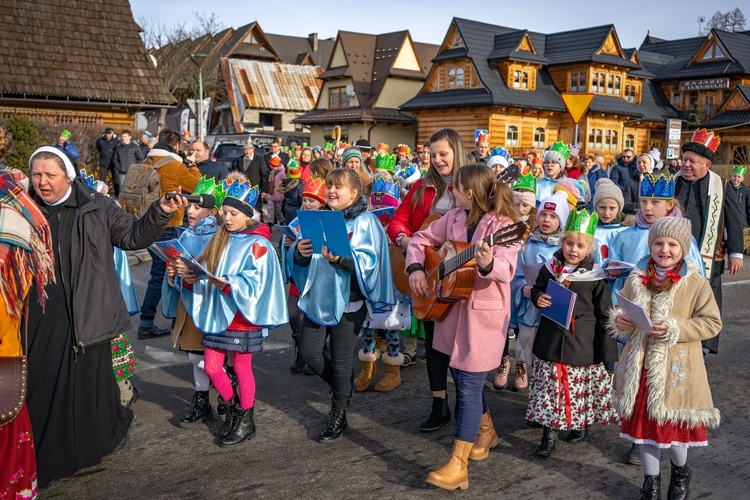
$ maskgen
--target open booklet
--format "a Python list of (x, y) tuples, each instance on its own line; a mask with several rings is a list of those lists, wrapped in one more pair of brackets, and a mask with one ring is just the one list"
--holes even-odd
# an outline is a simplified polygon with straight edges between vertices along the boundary
[(225, 279), (211, 273), (190, 254), (178, 240), (174, 239), (154, 243), (149, 247), (164, 260), (175, 266), (180, 262), (195, 273), (199, 279), (206, 278), (212, 278), (223, 283), (230, 283)]
[(623, 296), (618, 292), (616, 292), (618, 303), (622, 311), (622, 313), (632, 320), (640, 330), (647, 332), (651, 331), (653, 327), (653, 324), (643, 305), (635, 303)]
[(299, 221), (296, 217), (290, 224), (286, 225), (282, 225), (276, 224), (274, 225), (282, 234), (288, 238), (290, 243), (296, 240), (299, 232)]

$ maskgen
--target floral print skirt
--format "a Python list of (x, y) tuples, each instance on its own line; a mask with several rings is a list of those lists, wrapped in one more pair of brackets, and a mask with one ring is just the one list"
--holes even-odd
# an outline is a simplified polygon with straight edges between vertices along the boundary
[(560, 363), (544, 361), (537, 358), (534, 362), (526, 416), (527, 420), (558, 430), (582, 430), (594, 423), (608, 424), (616, 420), (616, 413), (611, 401), (612, 380), (603, 364), (584, 366), (572, 366)]
[(639, 386), (635, 401), (632, 415), (628, 418), (623, 419), (621, 423), (620, 436), (625, 439), (638, 444), (647, 444), (656, 446), (660, 448), (668, 448), (672, 446), (694, 447), (707, 445), (707, 432), (705, 424), (699, 424), (695, 426), (690, 426), (685, 423), (678, 423), (667, 421), (660, 425), (648, 413), (647, 405), (649, 392), (647, 380), (648, 370), (643, 368)]
[(126, 333), (123, 333), (111, 341), (113, 370), (117, 383), (121, 382), (132, 376), (136, 365), (136, 361), (133, 348), (128, 339)]
[(34, 444), (31, 424), (26, 404), (25, 403), (20, 413), (9, 423), (0, 427), (0, 499), (4, 500), (8, 499), (17, 500), (33, 499), (37, 497), (37, 474)]

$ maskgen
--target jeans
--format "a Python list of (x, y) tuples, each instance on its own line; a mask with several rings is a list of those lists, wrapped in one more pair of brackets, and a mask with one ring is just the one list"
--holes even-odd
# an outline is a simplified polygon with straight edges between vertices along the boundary
[(459, 414), (455, 434), (455, 439), (468, 442), (474, 442), (478, 433), (481, 421), (482, 415), (488, 411), (485, 398), (484, 387), (484, 383), (486, 376), (486, 372), (477, 373), (464, 371), (456, 369), (452, 369), (453, 375), (458, 387)]
[[(299, 347), (302, 358), (331, 388), (333, 394), (332, 401), (332, 407), (341, 410), (346, 410), (353, 392), (353, 349), (359, 332), (366, 317), (367, 310), (364, 304), (359, 310), (349, 313), (344, 313), (339, 323), (333, 326), (321, 326), (314, 323), (308, 318), (304, 316), (299, 343)], [(329, 353), (323, 353), (326, 338), (329, 338)]]
[[(140, 327), (148, 327), (153, 325), (157, 307), (161, 299), (162, 291), (162, 285), (166, 271), (166, 263), (156, 254), (150, 249), (148, 249), (152, 259), (150, 277), (144, 297), (141, 308)], [(157, 241), (165, 241), (178, 238), (178, 233), (176, 228), (165, 228)]]

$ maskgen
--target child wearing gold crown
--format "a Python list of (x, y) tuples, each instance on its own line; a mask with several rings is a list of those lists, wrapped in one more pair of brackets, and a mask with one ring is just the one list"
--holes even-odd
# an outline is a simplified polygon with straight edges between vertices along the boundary
[[(204, 348), (202, 344), (202, 334), (196, 327), (192, 319), (187, 313), (181, 299), (183, 294), (182, 283), (185, 276), (195, 276), (193, 272), (179, 262), (177, 268), (168, 263), (165, 278), (162, 287), (162, 314), (167, 318), (174, 318), (172, 333), (173, 345), (188, 353), (188, 357), (193, 366), (193, 380), (195, 391), (188, 411), (178, 422), (179, 427), (188, 427), (212, 418), (212, 409), (209, 399), (210, 379), (205, 371)], [(190, 204), (187, 209), (189, 227), (177, 239), (193, 257), (198, 257), (217, 231), (220, 224), (219, 210), (226, 195), (224, 183), (216, 183), (214, 179), (203, 177), (193, 191), (194, 195), (212, 195), (215, 199), (215, 206), (211, 208), (204, 208), (194, 203)], [(233, 371), (230, 367), (229, 372), (233, 377)]]
[(660, 453), (662, 449), (669, 449), (671, 469), (668, 499), (688, 499), (691, 471), (687, 463), (688, 447), (707, 446), (706, 426), (719, 426), (720, 414), (713, 404), (702, 354), (701, 341), (715, 337), (722, 328), (721, 316), (709, 283), (693, 263), (684, 259), (691, 245), (691, 222), (685, 218), (665, 217), (654, 222), (648, 233), (649, 258), (644, 268), (636, 269), (628, 279), (621, 295), (645, 308), (653, 324), (650, 329), (640, 327), (620, 309), (612, 309), (609, 327), (618, 338), (626, 341), (615, 375), (613, 400), (621, 419), (620, 436), (638, 446), (643, 467), (644, 479), (641, 498), (661, 499)]
[[(266, 329), (289, 323), (287, 308), (283, 306), (285, 293), (279, 261), (270, 240), (270, 230), (267, 225), (258, 223), (259, 214), (254, 209), (259, 197), (259, 188), (244, 181), (234, 181), (228, 186), (222, 209), (223, 224), (203, 250), (198, 260), (214, 277), (185, 276), (183, 288), (188, 292), (183, 297), (183, 303), (198, 329), (203, 333), (202, 344), (205, 348), (205, 370), (222, 398), (231, 402), (220, 437), (222, 446), (231, 446), (243, 442), (255, 433), (254, 411), (256, 387), (252, 366), (253, 353), (261, 352)], [(235, 390), (223, 366), (228, 351), (234, 352), (234, 367), (238, 382)]]
[(611, 402), (611, 382), (604, 363), (617, 361), (616, 341), (607, 333), (606, 324), (611, 303), (610, 293), (605, 274), (593, 258), (594, 238), (598, 217), (584, 209), (569, 214), (562, 242), (562, 247), (544, 264), (531, 291), (532, 301), (540, 310), (554, 305), (546, 292), (549, 282), (553, 280), (577, 294), (569, 329), (544, 316), (540, 319), (539, 332), (534, 341), (533, 352), (535, 357), (526, 418), (543, 426), (543, 437), (535, 454), (546, 459), (553, 454), (556, 448), (558, 430), (570, 430), (565, 439), (571, 443), (579, 443), (586, 438), (589, 426), (595, 423), (608, 424), (616, 418)]

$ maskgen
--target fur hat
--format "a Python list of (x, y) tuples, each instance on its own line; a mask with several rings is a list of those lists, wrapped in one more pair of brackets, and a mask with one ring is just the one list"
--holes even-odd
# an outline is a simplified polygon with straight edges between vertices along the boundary
[(602, 178), (597, 181), (595, 185), (595, 192), (593, 206), (595, 210), (599, 202), (604, 199), (611, 199), (617, 202), (620, 212), (622, 211), (624, 204), (624, 200), (622, 190), (613, 182), (607, 178)]
[(516, 201), (521, 201), (532, 207), (536, 207), (536, 196), (534, 192), (522, 190), (513, 190), (513, 196)]
[(542, 201), (538, 209), (539, 214), (545, 211), (554, 213), (558, 218), (560, 222), (560, 227), (561, 229), (565, 227), (570, 210), (566, 193), (561, 191), (558, 191)]
[(571, 209), (575, 208), (576, 206), (583, 198), (580, 190), (573, 179), (567, 178), (562, 178), (553, 189), (553, 192), (562, 192), (566, 194), (568, 202), (571, 206)]
[(667, 216), (661, 218), (654, 222), (649, 232), (648, 239), (649, 250), (655, 239), (659, 237), (669, 237), (677, 241), (680, 245), (683, 258), (687, 256), (690, 250), (691, 240), (691, 224), (690, 220), (682, 217), (671, 217)]

